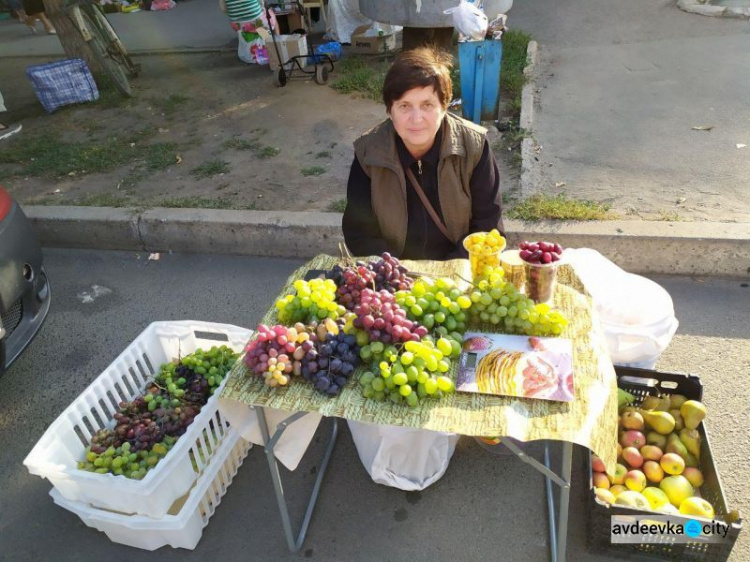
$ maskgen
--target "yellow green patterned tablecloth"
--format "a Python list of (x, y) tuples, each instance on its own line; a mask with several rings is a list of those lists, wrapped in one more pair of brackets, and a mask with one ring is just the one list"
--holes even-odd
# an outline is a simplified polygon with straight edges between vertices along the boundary
[[(569, 403), (465, 393), (456, 393), (437, 400), (422, 400), (417, 408), (363, 398), (357, 380), (361, 366), (338, 397), (329, 397), (315, 391), (312, 385), (299, 379), (285, 388), (270, 388), (260, 379), (249, 375), (242, 361), (238, 361), (231, 373), (221, 396), (249, 405), (258, 405), (292, 412), (307, 411), (354, 420), (387, 425), (414, 427), (473, 436), (509, 436), (522, 441), (549, 439), (573, 442), (591, 449), (613, 470), (616, 460), (617, 413), (616, 380), (614, 369), (608, 355), (602, 330), (592, 321), (594, 312), (591, 299), (570, 266), (563, 265), (559, 272), (554, 304), (570, 321), (562, 336), (572, 340), (576, 399)], [(446, 262), (403, 262), (407, 269), (437, 276), (459, 275), (467, 279), (471, 278), (468, 260), (453, 260)], [(311, 269), (329, 269), (340, 260), (331, 256), (319, 255), (291, 275), (279, 296), (292, 292), (292, 283)], [(272, 302), (271, 307), (261, 323), (276, 324), (276, 309)]]

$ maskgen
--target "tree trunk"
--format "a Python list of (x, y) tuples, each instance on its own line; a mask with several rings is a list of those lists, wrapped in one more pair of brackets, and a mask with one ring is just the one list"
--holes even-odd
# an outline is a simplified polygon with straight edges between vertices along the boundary
[(51, 21), (57, 31), (57, 35), (68, 58), (80, 58), (86, 61), (92, 73), (97, 73), (103, 70), (98, 63), (86, 41), (83, 38), (73, 22), (67, 14), (60, 10), (63, 0), (44, 0), (46, 15)]

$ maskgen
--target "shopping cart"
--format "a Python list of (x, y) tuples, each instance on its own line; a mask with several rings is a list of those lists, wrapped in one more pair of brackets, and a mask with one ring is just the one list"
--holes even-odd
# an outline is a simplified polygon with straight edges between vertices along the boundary
[[(294, 56), (283, 63), (276, 39), (276, 31), (270, 22), (274, 21), (271, 16), (272, 10), (270, 6), (266, 7), (269, 29), (275, 51), (280, 64), (279, 68), (274, 72), (273, 79), (273, 83), (278, 87), (284, 87), (294, 75), (295, 71), (307, 75), (312, 75), (316, 83), (320, 85), (327, 84), (329, 77), (329, 73), (334, 70), (333, 59), (327, 54), (315, 54), (313, 45), (309, 42), (308, 47), (308, 54)], [(302, 14), (302, 7), (300, 2), (292, 2), (296, 4)]]

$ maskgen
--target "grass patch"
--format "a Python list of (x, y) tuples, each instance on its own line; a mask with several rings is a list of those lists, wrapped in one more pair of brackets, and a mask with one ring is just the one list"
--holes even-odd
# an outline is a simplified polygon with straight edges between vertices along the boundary
[(388, 65), (382, 62), (369, 62), (362, 58), (355, 55), (343, 58), (336, 66), (337, 80), (330, 85), (333, 89), (346, 94), (356, 93), (378, 102), (382, 99), (382, 88)]
[(519, 219), (527, 221), (536, 221), (548, 219), (557, 220), (576, 220), (580, 221), (597, 220), (609, 220), (617, 217), (610, 210), (610, 205), (593, 201), (568, 198), (565, 194), (552, 195), (546, 194), (536, 194), (523, 201), (508, 211), (507, 216), (512, 219)]
[(229, 163), (223, 160), (216, 159), (207, 161), (191, 170), (191, 174), (197, 179), (203, 179), (228, 172), (230, 171), (230, 167)]
[(151, 105), (161, 111), (165, 116), (170, 117), (174, 115), (183, 104), (187, 102), (190, 98), (182, 94), (175, 93), (177, 94), (170, 94), (167, 98), (160, 97), (156, 98), (152, 98), (148, 101)]
[(114, 207), (116, 208), (129, 206), (131, 204), (128, 198), (115, 194), (101, 193), (99, 194), (95, 194), (84, 197), (75, 201), (75, 205), (81, 206), (104, 207)]
[(245, 206), (237, 206), (235, 201), (231, 198), (227, 197), (223, 197), (215, 199), (211, 199), (195, 196), (191, 197), (180, 197), (161, 200), (155, 206), (171, 208), (194, 208), (217, 209), (230, 209), (255, 210), (255, 202)]
[(330, 212), (335, 212), (342, 213), (345, 211), (347, 203), (347, 198), (343, 198), (337, 200), (330, 203), (327, 209)]
[(678, 222), (682, 220), (682, 219), (678, 213), (674, 211), (666, 211), (660, 209), (658, 212), (660, 216), (656, 220), (660, 221), (673, 222)]
[(332, 158), (332, 153), (329, 151), (319, 151), (315, 156), (316, 159), (331, 158)]
[(242, 151), (252, 151), (257, 158), (264, 159), (272, 158), (280, 154), (281, 150), (278, 148), (270, 146), (266, 146), (259, 142), (257, 138), (249, 140), (236, 137), (225, 141), (222, 146), (226, 149), (232, 149)]
[(317, 176), (321, 175), (326, 172), (326, 169), (320, 166), (310, 166), (301, 169), (301, 174), (306, 177), (313, 176)]
[(177, 159), (178, 145), (174, 143), (155, 143), (148, 146), (146, 157), (146, 168), (151, 171), (163, 170), (177, 163)]
[(255, 139), (249, 140), (236, 137), (231, 139), (224, 141), (223, 146), (226, 149), (231, 149), (241, 151), (246, 151), (250, 150), (253, 151), (257, 150), (262, 147), (262, 144)]
[(261, 159), (266, 159), (271, 158), (276, 156), (280, 153), (280, 149), (275, 147), (269, 146), (263, 146), (256, 151), (256, 156)]
[(520, 119), (521, 99), (522, 90), (526, 82), (526, 77), (523, 72), (526, 65), (528, 44), (531, 40), (531, 35), (519, 30), (510, 30), (502, 36), (503, 50), (501, 69), (501, 89), (504, 99), (508, 100), (505, 109)]
[(97, 140), (91, 139), (85, 142), (67, 142), (62, 140), (58, 134), (44, 134), (20, 136), (7, 144), (0, 153), (0, 164), (8, 164), (20, 166), (17, 174), (29, 176), (56, 177), (67, 175), (83, 175), (93, 173), (106, 172), (135, 160), (147, 158), (151, 147), (143, 142), (153, 133), (148, 129), (143, 131), (135, 131), (126, 136), (113, 136)]

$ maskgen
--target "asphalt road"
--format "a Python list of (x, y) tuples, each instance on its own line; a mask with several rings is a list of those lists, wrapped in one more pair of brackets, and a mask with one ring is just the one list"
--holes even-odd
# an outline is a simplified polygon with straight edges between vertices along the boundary
[[(50, 316), (36, 341), (0, 381), (0, 561), (164, 560), (239, 560), (274, 561), (304, 558), (329, 561), (434, 560), (548, 560), (547, 525), (542, 476), (515, 458), (492, 455), (467, 438), (461, 440), (445, 477), (422, 493), (408, 493), (374, 484), (361, 466), (347, 427), (343, 424), (306, 542), (298, 555), (287, 552), (265, 459), (259, 447), (253, 448), (194, 551), (164, 549), (150, 553), (111, 543), (104, 534), (85, 526), (76, 516), (54, 505), (48, 494), (50, 483), (28, 473), (21, 463), (48, 425), (152, 320), (197, 319), (253, 327), (290, 272), (301, 263), (293, 260), (177, 255), (163, 255), (160, 261), (149, 261), (147, 254), (47, 249), (45, 256), (54, 298)], [(672, 345), (662, 357), (660, 369), (695, 372), (704, 376), (712, 442), (731, 507), (750, 512), (750, 487), (748, 483), (750, 447), (746, 430), (749, 392), (745, 380), (750, 369), (750, 289), (737, 280), (657, 278), (672, 293), (681, 327)], [(583, 450), (575, 449), (568, 560), (605, 560), (586, 552), (583, 464)], [(294, 521), (299, 522), (324, 444), (316, 441), (295, 473), (282, 469)], [(750, 540), (745, 532), (736, 547), (731, 560), (750, 560)], [(81, 296), (96, 284), (112, 291), (84, 305)], [(319, 435), (322, 442), (329, 422), (323, 421)], [(540, 447), (531, 445), (530, 452), (539, 455)]]

